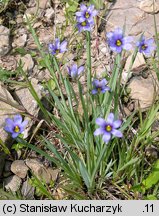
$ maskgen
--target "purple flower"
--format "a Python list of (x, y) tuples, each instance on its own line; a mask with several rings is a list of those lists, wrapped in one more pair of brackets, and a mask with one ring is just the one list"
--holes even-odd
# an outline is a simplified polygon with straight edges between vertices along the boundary
[(114, 114), (112, 113), (111, 112), (108, 116), (107, 121), (104, 120), (106, 119), (101, 118), (97, 118), (96, 120), (96, 124), (97, 124), (101, 127), (97, 129), (96, 129), (94, 133), (95, 136), (102, 135), (104, 136), (102, 138), (105, 143), (108, 143), (111, 138), (112, 135), (116, 136), (114, 137), (119, 137), (119, 138), (123, 136), (122, 132), (116, 129), (119, 128), (121, 126), (122, 122), (121, 120), (115, 120), (114, 122)]
[(105, 92), (110, 90), (110, 89), (107, 85), (107, 81), (108, 80), (104, 79), (100, 81), (96, 79), (95, 80), (94, 79), (92, 83), (94, 88), (92, 91), (92, 94), (97, 94), (99, 92), (105, 93)]
[(111, 32), (107, 33), (107, 37), (108, 43), (112, 51), (119, 53), (121, 53), (123, 49), (128, 50), (130, 50), (132, 47), (131, 43), (133, 39), (132, 37), (128, 36), (129, 37), (124, 37), (122, 29), (118, 28), (113, 32)]
[(89, 22), (86, 20), (82, 22), (78, 22), (77, 25), (76, 25), (79, 31), (79, 32), (84, 31), (91, 31), (92, 26), (94, 25), (94, 21), (93, 20), (90, 22)]
[(152, 38), (146, 40), (144, 36), (142, 36), (141, 40), (137, 42), (137, 46), (139, 50), (139, 52), (145, 54), (146, 56), (150, 56), (153, 51), (155, 50), (156, 46), (154, 44), (154, 39)]
[(80, 7), (81, 11), (77, 12), (76, 13), (76, 18), (79, 23), (81, 23), (85, 21), (89, 21), (87, 22), (92, 23), (93, 19), (97, 14), (97, 10), (94, 10), (94, 5), (89, 5), (91, 6), (87, 7), (83, 4), (81, 4)]
[(68, 50), (66, 48), (67, 44), (67, 41), (64, 40), (61, 44), (60, 41), (57, 37), (55, 40), (55, 44), (49, 44), (49, 50), (52, 55), (56, 55), (60, 53), (62, 53)]
[(16, 138), (17, 136), (23, 132), (28, 122), (27, 120), (26, 120), (22, 122), (22, 116), (18, 114), (16, 115), (15, 115), (13, 119), (9, 118), (8, 117), (5, 121), (6, 123), (6, 127), (5, 125), (4, 130), (10, 133), (11, 133), (12, 137), (12, 138)]
[(68, 74), (72, 77), (70, 78), (75, 79), (83, 72), (84, 68), (83, 66), (80, 66), (78, 69), (77, 64), (73, 64), (72, 67), (67, 67), (68, 71)]

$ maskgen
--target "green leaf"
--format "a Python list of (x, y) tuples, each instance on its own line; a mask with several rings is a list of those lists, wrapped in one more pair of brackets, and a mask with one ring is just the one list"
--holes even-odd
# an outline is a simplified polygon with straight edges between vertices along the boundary
[(84, 165), (82, 161), (79, 162), (79, 167), (81, 174), (86, 186), (88, 187), (86, 188), (90, 188), (90, 178), (85, 166)]
[(159, 182), (159, 161), (158, 159), (155, 163), (151, 173), (149, 175), (144, 181), (143, 179), (142, 185), (143, 185), (145, 189), (147, 189), (151, 188), (151, 187)]
[(54, 90), (56, 88), (56, 84), (54, 80), (52, 79), (51, 78), (48, 82), (48, 84), (51, 90)]
[(145, 197), (145, 200), (157, 200), (156, 195), (155, 197), (152, 193), (151, 195), (147, 195), (147, 197)]
[(127, 168), (131, 165), (136, 164), (139, 159), (140, 158), (134, 158), (132, 159), (118, 170), (119, 171), (121, 171)]

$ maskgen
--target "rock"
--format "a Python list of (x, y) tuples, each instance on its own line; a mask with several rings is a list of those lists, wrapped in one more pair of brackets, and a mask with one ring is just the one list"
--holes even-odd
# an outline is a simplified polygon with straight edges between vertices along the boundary
[(7, 190), (11, 190), (13, 193), (19, 190), (20, 187), (22, 182), (21, 178), (15, 175), (9, 177), (4, 179), (4, 185), (6, 189)]
[[(126, 0), (119, 0), (121, 1), (116, 1), (116, 2), (112, 7), (107, 17), (106, 30), (108, 33), (110, 30), (114, 30), (117, 27), (121, 27), (121, 29), (124, 25), (126, 26), (125, 30), (125, 34), (127, 35), (138, 36), (138, 40), (139, 39), (139, 35), (144, 32), (145, 36), (152, 37), (154, 32), (154, 18), (152, 14), (145, 13), (141, 8), (141, 4), (144, 5), (144, 2), (148, 2), (146, 0), (142, 1), (134, 0), (124, 1)], [(157, 14), (156, 15), (157, 27), (159, 27), (159, 13)], [(156, 0), (157, 4), (158, 4), (159, 0)]]
[(124, 69), (122, 73), (122, 83), (125, 84), (131, 77), (133, 73), (137, 74), (138, 73), (139, 75), (139, 72), (142, 72), (140, 71), (147, 67), (146, 64), (145, 60), (143, 56), (143, 54), (138, 52), (135, 59), (130, 71), (129, 70), (130, 65), (131, 65), (133, 54), (132, 54), (127, 58)]
[(7, 161), (7, 159), (5, 162), (4, 171), (8, 172), (11, 171), (11, 163), (12, 165), (11, 161)]
[(159, 84), (155, 78), (151, 75), (149, 75), (147, 79), (145, 79), (139, 76), (134, 77), (130, 82), (128, 86), (128, 88), (130, 88), (131, 89), (130, 96), (131, 99), (135, 100), (135, 108), (138, 109), (138, 102), (139, 104), (141, 109), (143, 110), (151, 106), (157, 98), (159, 94), (158, 93), (159, 89), (158, 88)]
[(12, 44), (12, 46), (13, 48), (18, 47), (24, 47), (26, 43), (27, 39), (27, 34), (24, 34), (20, 36), (16, 38), (15, 38)]
[[(15, 95), (20, 102), (28, 112), (29, 113), (35, 117), (37, 117), (39, 112), (39, 107), (37, 103), (27, 87), (17, 87), (15, 90)], [(32, 85), (38, 96), (41, 101), (42, 96), (41, 93), (41, 86), (37, 84), (39, 82), (36, 79), (32, 78), (31, 81)], [(32, 121), (28, 118), (25, 119), (29, 120), (27, 127), (24, 132), (24, 137), (25, 139), (28, 135), (29, 131), (33, 124), (33, 121)]]
[(154, 0), (156, 1), (152, 0), (145, 0), (139, 3), (141, 4), (139, 5), (140, 9), (147, 13), (154, 14), (154, 13), (158, 13), (159, 11), (159, 0)]
[(22, 14), (18, 14), (16, 17), (16, 21), (17, 25), (21, 25), (23, 22), (23, 18)]
[(48, 46), (48, 43), (51, 42), (52, 42), (53, 38), (53, 28), (47, 27), (49, 28), (40, 28), (40, 30), (38, 34), (39, 40), (41, 44), (46, 44), (44, 45)]
[(30, 0), (28, 4), (28, 7), (35, 7), (36, 5), (36, 0)]
[(10, 34), (10, 30), (4, 26), (0, 25), (0, 56), (4, 56), (5, 55), (9, 52), (10, 48), (10, 42), (9, 38)]
[(54, 12), (53, 8), (48, 8), (45, 13), (46, 21), (50, 22), (49, 21), (54, 17), (55, 12)]
[(47, 184), (50, 183), (50, 182), (52, 178), (51, 174), (47, 170), (41, 162), (35, 159), (26, 159), (26, 165), (30, 168), (33, 173), (38, 179), (47, 183)]
[(11, 161), (9, 161), (5, 160), (5, 163), (3, 173), (3, 177), (8, 177), (13, 175), (13, 173), (11, 171)]
[[(3, 87), (1, 83), (0, 84), (0, 138), (2, 143), (7, 144), (7, 147), (10, 148), (12, 143), (11, 139), (8, 133), (3, 130), (5, 129), (3, 129), (5, 125), (5, 120), (7, 117), (11, 117), (16, 114), (19, 113), (18, 107), (20, 108), (19, 104), (15, 101), (9, 92)], [(5, 161), (6, 155), (3, 151), (0, 151), (0, 178), (2, 175), (2, 173)]]
[(6, 56), (0, 57), (0, 64), (2, 68), (10, 71), (15, 71), (17, 68), (17, 60), (15, 56), (7, 55)]
[(52, 181), (56, 181), (59, 173), (59, 170), (57, 169), (53, 169), (50, 167), (49, 166), (47, 170), (51, 175), (51, 179)]
[[(142, 53), (140, 53), (138, 52), (135, 59), (133, 64), (131, 68), (131, 71), (136, 70), (140, 67), (144, 65), (145, 67), (146, 65), (146, 63)], [(130, 64), (131, 65), (133, 54), (132, 54), (127, 58), (126, 63), (124, 69), (126, 71), (130, 70), (129, 69)]]
[(53, 9), (54, 8), (50, 8), (46, 9), (45, 15), (44, 18), (45, 16), (45, 21), (48, 22), (52, 21), (53, 18), (55, 13)]
[(44, 10), (40, 8), (37, 9), (37, 7), (33, 7), (31, 8), (27, 8), (27, 10), (25, 12), (24, 17), (23, 15), (24, 22), (27, 22), (27, 18), (30, 20), (34, 19), (36, 16), (36, 18), (40, 18), (44, 16)]
[(25, 178), (27, 174), (28, 168), (25, 164), (23, 160), (17, 160), (13, 162), (11, 166), (11, 171), (16, 175), (23, 179), (24, 178)]
[(50, 73), (48, 69), (40, 69), (42, 70), (38, 69), (38, 67), (36, 64), (33, 71), (33, 77), (35, 77), (39, 80), (38, 81), (42, 82), (46, 81), (50, 81), (48, 80), (52, 78), (51, 77)]
[(19, 113), (18, 107), (19, 108), (20, 108), (19, 104), (15, 101), (11, 95), (7, 90), (7, 89), (3, 87), (1, 83), (0, 84), (0, 102), (1, 100), (0, 105), (0, 136), (1, 140), (5, 143), (6, 142), (8, 137), (8, 133), (5, 132), (3, 128), (4, 128), (5, 124), (5, 120), (7, 117), (11, 117), (16, 114)]
[(30, 185), (28, 180), (24, 182), (22, 186), (21, 192), (23, 197), (25, 197), (25, 199), (29, 200), (33, 200), (34, 198), (34, 191), (35, 191), (34, 187), (33, 187)]
[(40, 0), (39, 3), (39, 8), (44, 9), (45, 9), (50, 6), (50, 4), (48, 0)]
[(34, 66), (34, 62), (30, 54), (26, 54), (26, 55), (21, 58), (21, 59), (23, 66), (23, 70), (26, 72), (31, 72)]

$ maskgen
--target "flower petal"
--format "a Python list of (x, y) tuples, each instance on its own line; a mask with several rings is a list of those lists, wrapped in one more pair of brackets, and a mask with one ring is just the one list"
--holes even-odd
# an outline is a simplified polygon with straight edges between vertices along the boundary
[(132, 49), (132, 45), (128, 43), (127, 43), (123, 45), (123, 49), (127, 50), (131, 50)]
[(55, 49), (59, 49), (60, 47), (60, 41), (57, 37), (55, 40)]
[(92, 83), (94, 87), (98, 88), (96, 87), (98, 87), (100, 82), (98, 81), (100, 80), (94, 79)]
[(105, 93), (105, 92), (110, 90), (111, 89), (107, 86), (101, 89), (102, 94), (103, 93)]
[(77, 17), (78, 15), (79, 17), (83, 15), (83, 12), (80, 11), (75, 13)]
[(108, 32), (106, 35), (106, 36), (108, 39), (112, 38), (113, 34), (113, 32)]
[(6, 125), (4, 128), (5, 131), (11, 133), (13, 132), (13, 126), (11, 125)]
[(82, 5), (81, 3), (80, 8), (82, 11), (86, 11), (87, 9), (87, 8), (83, 3)]
[(16, 114), (18, 115), (15, 115), (13, 119), (14, 119), (14, 123), (17, 124), (21, 124), (22, 120), (22, 116), (20, 114)]
[(103, 127), (107, 124), (106, 123), (105, 119), (104, 119), (100, 117), (96, 119), (96, 124)]
[(121, 120), (117, 120), (113, 122), (113, 127), (115, 128), (119, 128), (121, 126), (122, 122)]
[(5, 120), (6, 124), (11, 125), (15, 124), (14, 123), (12, 119), (10, 118), (6, 118)]
[(123, 137), (123, 135), (121, 131), (114, 129), (110, 132), (116, 137), (120, 137), (119, 138)]
[(111, 138), (111, 134), (107, 132), (105, 132), (102, 138), (105, 143), (108, 143)]
[(100, 83), (101, 83), (102, 86), (107, 84), (109, 82), (105, 79), (106, 78), (102, 79)]
[(120, 28), (116, 28), (114, 32), (114, 35), (123, 36), (123, 30)]
[(74, 80), (78, 75), (78, 74), (76, 70), (72, 70), (71, 72), (71, 76)]
[(107, 121), (105, 121), (109, 124), (112, 124), (114, 120), (114, 114), (112, 113), (110, 113), (107, 118)]
[(96, 136), (100, 135), (104, 133), (104, 130), (101, 128), (99, 128), (95, 130), (94, 135), (95, 136)]
[(60, 52), (64, 52), (68, 49), (66, 49), (67, 43), (67, 41), (63, 41), (60, 46)]
[(98, 93), (98, 90), (97, 89), (93, 89), (92, 92), (93, 95)]
[(12, 138), (16, 138), (19, 134), (20, 133), (17, 133), (13, 132), (12, 134)]
[(20, 126), (23, 128), (23, 131), (28, 123), (28, 120), (26, 120), (22, 122)]
[(83, 72), (84, 68), (84, 66), (80, 66), (78, 69), (78, 75)]

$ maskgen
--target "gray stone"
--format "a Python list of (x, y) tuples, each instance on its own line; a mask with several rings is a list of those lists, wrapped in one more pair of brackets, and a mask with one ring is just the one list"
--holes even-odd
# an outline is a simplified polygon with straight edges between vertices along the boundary
[[(106, 30), (108, 33), (110, 30), (114, 30), (117, 26), (122, 28), (125, 23), (126, 30), (125, 28), (126, 32), (124, 33), (131, 35), (140, 37), (138, 35), (144, 32), (145, 36), (152, 37), (154, 32), (154, 18), (152, 14), (149, 14), (141, 10), (141, 5), (143, 5), (146, 1), (139, 2), (138, 0), (130, 0), (128, 1), (122, 0), (118, 1), (116, 1), (116, 2), (112, 8), (112, 9), (107, 17), (107, 21)], [(159, 26), (159, 14), (156, 14), (157, 26), (158, 28)], [(157, 4), (158, 4), (159, 0), (156, 0)]]
[(23, 69), (25, 72), (31, 72), (34, 66), (34, 62), (30, 54), (27, 54), (21, 58)]
[(47, 183), (51, 183), (50, 182), (52, 178), (52, 176), (50, 172), (48, 172), (48, 171), (41, 162), (35, 159), (26, 159), (26, 164), (31, 170), (37, 178)]
[(15, 175), (14, 175), (12, 176), (11, 176), (7, 178), (4, 179), (4, 185), (6, 189), (7, 190), (11, 190), (13, 193), (19, 190), (22, 182), (21, 178)]
[[(8, 148), (10, 148), (12, 144), (11, 138), (9, 134), (6, 132), (5, 132), (3, 128), (4, 128), (5, 124), (5, 119), (9, 117), (13, 117), (15, 114), (19, 113), (18, 107), (20, 110), (20, 105), (15, 101), (11, 95), (7, 90), (8, 89), (4, 88), (2, 84), (0, 82), (0, 138), (1, 142), (2, 142), (7, 145)], [(0, 175), (1, 177), (5, 161), (6, 154), (2, 151), (0, 151)]]
[(25, 164), (23, 160), (17, 160), (13, 162), (11, 166), (11, 171), (16, 175), (23, 179), (24, 178), (25, 178), (27, 174), (28, 168)]
[(45, 9), (50, 6), (50, 1), (46, 0), (40, 0), (39, 3), (39, 8), (44, 9)]
[(159, 0), (145, 0), (139, 3), (141, 4), (139, 5), (140, 9), (147, 13), (154, 14), (154, 13), (158, 13), (159, 11)]
[[(37, 117), (39, 112), (39, 107), (37, 103), (32, 95), (30, 91), (27, 87), (17, 87), (15, 90), (15, 95), (20, 102), (23, 106), (28, 112), (29, 113), (34, 116)], [(31, 81), (32, 85), (38, 96), (41, 101), (42, 98), (41, 91), (41, 87), (42, 86), (38, 85), (38, 81), (36, 79), (32, 78)], [(33, 121), (30, 120), (30, 118), (25, 118), (29, 121), (27, 127), (24, 132), (24, 137), (25, 139), (28, 135), (29, 131), (33, 124)]]
[(11, 95), (7, 90), (8, 89), (4, 88), (2, 84), (0, 82), (0, 138), (3, 142), (7, 142), (6, 141), (8, 137), (8, 133), (5, 132), (3, 128), (4, 128), (5, 124), (5, 120), (7, 117), (11, 117), (16, 114), (19, 113), (18, 107), (19, 108), (20, 108), (19, 104), (15, 101)]
[(9, 38), (10, 34), (10, 30), (4, 26), (0, 25), (0, 56), (4, 56), (5, 55), (9, 52), (10, 48), (10, 42)]
[(52, 21), (52, 17), (53, 18), (55, 13), (53, 9), (54, 8), (49, 8), (47, 10), (46, 8), (45, 17), (46, 20), (44, 21), (48, 22)]
[(22, 186), (21, 192), (23, 196), (24, 197), (26, 198), (24, 199), (33, 200), (34, 198), (34, 191), (35, 191), (34, 187), (33, 187), (30, 185), (28, 180), (24, 182)]
[(144, 110), (150, 107), (158, 97), (159, 95), (159, 87), (158, 89), (159, 84), (156, 77), (155, 78), (155, 74), (150, 74), (147, 79), (145, 79), (139, 76), (134, 77), (130, 82), (128, 86), (131, 90), (130, 94), (130, 98), (135, 101), (135, 109), (138, 109), (139, 107), (139, 105), (141, 109)]
[(24, 35), (21, 35), (15, 38), (12, 44), (12, 46), (13, 48), (18, 47), (24, 47), (26, 43), (27, 39), (27, 34), (22, 34)]
[(146, 63), (142, 53), (140, 53), (138, 52), (131, 68), (132, 69), (128, 68), (131, 66), (132, 62), (132, 60), (133, 54), (132, 54), (127, 58), (124, 69), (122, 73), (122, 80), (121, 80), (124, 85), (131, 77), (133, 73), (134, 71), (134, 73), (138, 71), (139, 74), (140, 71), (142, 67), (142, 70), (145, 66), (146, 68)]

